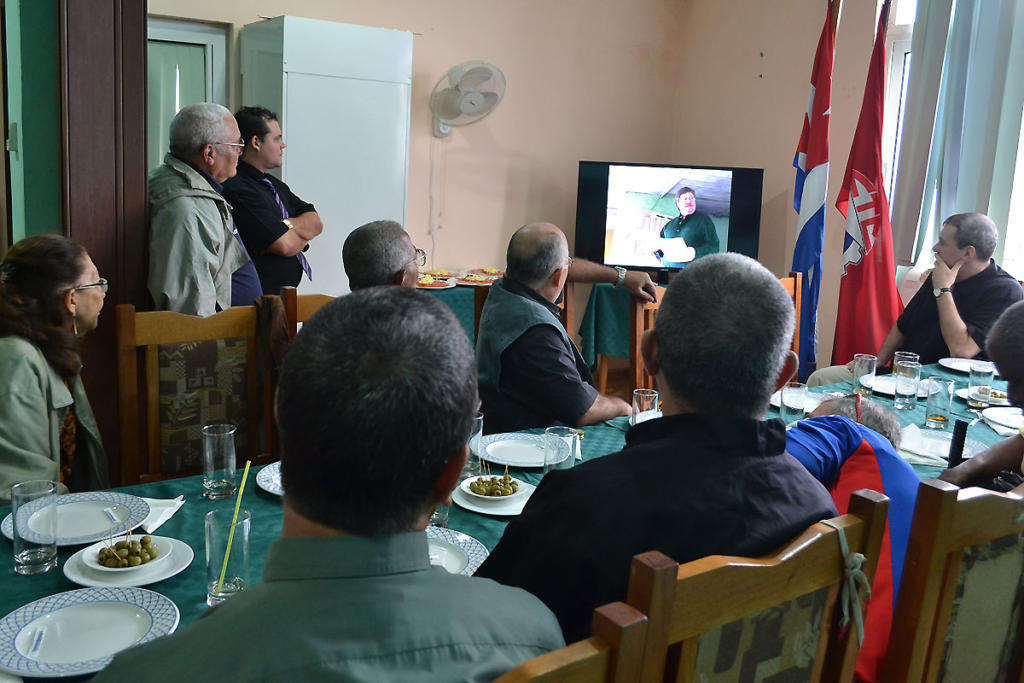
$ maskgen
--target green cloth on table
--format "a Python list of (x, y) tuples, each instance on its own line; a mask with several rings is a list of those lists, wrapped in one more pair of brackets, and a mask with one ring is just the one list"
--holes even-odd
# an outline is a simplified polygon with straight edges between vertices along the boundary
[(421, 289), (438, 298), (450, 308), (465, 330), (471, 344), (475, 344), (474, 322), (475, 318), (475, 297), (472, 286), (458, 286), (447, 289)]
[(597, 355), (625, 358), (629, 358), (629, 311), (630, 293), (624, 289), (615, 289), (611, 284), (604, 283), (594, 285), (579, 329), (583, 358), (592, 369), (597, 363)]
[(378, 537), (288, 538), (275, 541), (269, 551), (262, 584), (232, 598), (177, 634), (120, 654), (96, 680), (124, 681), (142, 670), (149, 681), (210, 680), (327, 681), (489, 681), (523, 661), (564, 645), (560, 630), (552, 613), (536, 598), (523, 591), (483, 579), (453, 575), (429, 564), (426, 533), (415, 532)]

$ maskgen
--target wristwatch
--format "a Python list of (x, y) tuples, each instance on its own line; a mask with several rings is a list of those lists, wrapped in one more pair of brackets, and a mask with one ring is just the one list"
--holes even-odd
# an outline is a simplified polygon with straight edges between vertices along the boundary
[(951, 292), (951, 287), (943, 287), (941, 288), (937, 288), (933, 289), (933, 294), (936, 298), (940, 297), (944, 293)]
[(294, 227), (292, 223), (288, 218), (284, 218), (283, 220), (282, 218), (282, 223), (286, 225), (286, 227), (290, 230), (294, 229)]
[(617, 272), (617, 279), (613, 286), (614, 289), (619, 289), (623, 286), (625, 278), (627, 272), (625, 268), (620, 266), (614, 266), (614, 268)]

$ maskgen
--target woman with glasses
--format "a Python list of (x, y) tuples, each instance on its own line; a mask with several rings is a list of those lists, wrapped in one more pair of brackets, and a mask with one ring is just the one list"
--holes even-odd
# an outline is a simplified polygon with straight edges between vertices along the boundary
[(64, 489), (75, 491), (108, 487), (107, 463), (99, 432), (79, 374), (82, 367), (78, 339), (96, 327), (108, 284), (102, 277), (84, 248), (63, 236), (41, 235), (23, 239), (14, 245), (0, 263), (0, 504), (9, 504), (11, 484), (33, 479), (58, 480)]

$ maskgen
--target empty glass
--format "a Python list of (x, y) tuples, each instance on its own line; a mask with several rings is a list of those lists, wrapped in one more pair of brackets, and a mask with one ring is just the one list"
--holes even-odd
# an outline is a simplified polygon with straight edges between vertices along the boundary
[(876, 373), (877, 357), (871, 354), (856, 354), (854, 358), (853, 375), (853, 392), (864, 395), (868, 397), (872, 395), (872, 386)]
[(632, 413), (630, 420), (630, 425), (635, 425), (648, 420), (658, 417), (658, 391), (650, 389), (637, 389), (633, 390)]
[(575, 460), (574, 455), (576, 451), (579, 434), (578, 430), (572, 427), (556, 426), (545, 429), (544, 451), (545, 450), (543, 471), (546, 473), (554, 469), (567, 469), (572, 467)]
[(231, 497), (234, 493), (237, 482), (236, 460), (234, 442), (235, 426), (231, 424), (213, 424), (202, 427), (204, 465), (203, 476), (204, 496), (211, 499), (221, 499)]
[[(249, 551), (250, 511), (240, 509), (232, 532), (232, 520), (234, 516), (234, 508), (225, 508), (208, 512), (205, 517), (206, 567), (206, 603), (211, 606), (218, 604), (229, 597), (247, 588), (250, 584), (249, 561)], [(230, 542), (230, 554), (227, 550)]]
[(991, 392), (995, 370), (994, 365), (986, 362), (976, 362), (971, 365), (969, 378), (968, 397), (967, 401), (970, 408), (980, 409), (987, 408), (991, 401)]
[(808, 388), (806, 384), (798, 382), (789, 382), (781, 389), (780, 402), (780, 418), (787, 425), (793, 422), (803, 419), (805, 412), (806, 404), (808, 393)]
[(481, 470), (482, 436), (484, 413), (478, 412), (475, 417), (473, 426), (468, 443), (470, 451), (467, 460), (460, 477), (460, 481), (480, 475)]

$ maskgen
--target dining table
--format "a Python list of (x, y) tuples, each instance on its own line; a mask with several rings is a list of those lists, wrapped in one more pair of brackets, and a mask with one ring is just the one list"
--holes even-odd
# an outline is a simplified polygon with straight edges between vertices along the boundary
[[(234, 506), (234, 499), (211, 501), (203, 497), (202, 476), (192, 476), (117, 488), (112, 490), (145, 498), (170, 499), (182, 494), (186, 503), (153, 534), (171, 537), (187, 543), (196, 554), (188, 567), (176, 575), (145, 587), (171, 598), (180, 611), (180, 627), (188, 625), (210, 608), (206, 606), (204, 517), (209, 511)], [(13, 571), (11, 540), (4, 538), (0, 543), (0, 555), (7, 558), (0, 574), (0, 617), (28, 603), (50, 595), (79, 588), (62, 571), (66, 562), (81, 546), (58, 548), (58, 567), (46, 573), (32, 576), (19, 575)], [(268, 547), (280, 534), (282, 519), (282, 498), (257, 486), (255, 468), (249, 473), (240, 506), (251, 513), (250, 547), (251, 581), (260, 582)], [(582, 460), (587, 461), (620, 451), (624, 446), (630, 418), (622, 417), (583, 428), (580, 449)], [(478, 539), (490, 552), (498, 542), (510, 518), (480, 514), (453, 504), (448, 519), (448, 527)], [(968, 429), (968, 438), (987, 447), (1003, 439), (985, 421), (976, 421)], [(933, 376), (954, 379), (959, 387), (967, 387), (967, 375), (935, 364), (924, 367), (923, 377)], [(924, 400), (919, 400), (915, 409), (894, 411), (901, 425), (924, 425)], [(954, 398), (951, 414), (951, 423), (956, 419), (974, 420), (977, 416), (960, 398)], [(811, 388), (811, 393), (836, 395), (849, 393), (853, 388), (850, 382)], [(531, 484), (538, 484), (543, 476), (542, 468), (512, 470), (515, 477)], [(913, 468), (922, 480), (937, 477), (943, 466), (914, 463)], [(892, 397), (875, 395), (874, 399), (892, 409)], [(778, 417), (778, 409), (770, 406), (766, 418)], [(525, 433), (542, 434), (544, 429), (532, 429)], [(0, 507), (0, 519), (11, 511)], [(994, 387), (1005, 389), (1005, 382), (997, 381)], [(493, 474), (504, 470), (492, 468)]]

